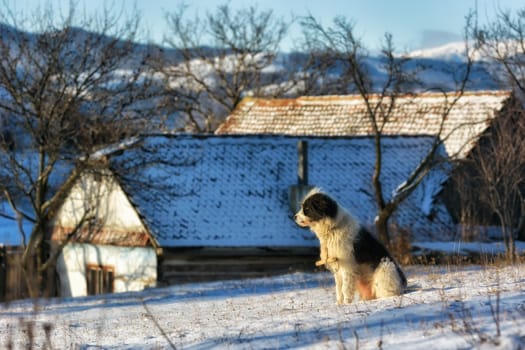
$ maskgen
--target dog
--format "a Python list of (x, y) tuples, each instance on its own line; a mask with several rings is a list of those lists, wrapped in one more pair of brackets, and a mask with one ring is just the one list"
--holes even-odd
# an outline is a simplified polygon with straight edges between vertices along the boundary
[(357, 290), (361, 300), (367, 300), (392, 296), (401, 295), (407, 287), (407, 280), (404, 273), (382, 244), (368, 231), (347, 211), (328, 195), (315, 188), (306, 195), (301, 204), (300, 210), (295, 214), (294, 219), (297, 224), (302, 227), (309, 227), (315, 234), (320, 242), (320, 260), (316, 262), (317, 266), (325, 265), (333, 274), (335, 279), (337, 304), (351, 304)]

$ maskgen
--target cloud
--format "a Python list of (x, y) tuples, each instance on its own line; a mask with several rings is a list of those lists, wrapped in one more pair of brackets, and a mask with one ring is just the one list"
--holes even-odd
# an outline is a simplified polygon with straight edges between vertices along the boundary
[(451, 32), (446, 31), (432, 30), (423, 30), (421, 37), (421, 48), (430, 48), (443, 45), (452, 42), (461, 41), (463, 38), (459, 34)]

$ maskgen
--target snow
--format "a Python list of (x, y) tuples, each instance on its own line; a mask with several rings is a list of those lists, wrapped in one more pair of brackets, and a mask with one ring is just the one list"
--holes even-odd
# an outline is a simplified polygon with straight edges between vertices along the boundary
[[(466, 62), (465, 52), (466, 48), (465, 42), (461, 41), (448, 43), (440, 46), (418, 50), (413, 51), (409, 53), (408, 52), (408, 56), (414, 58), (424, 58), (437, 60), (438, 59), (449, 62)], [(475, 56), (474, 59), (480, 59), (480, 56)]]
[[(504, 242), (464, 242), (459, 241), (455, 242), (413, 242), (411, 247), (426, 251), (440, 252), (451, 255), (467, 255), (472, 253), (484, 255), (500, 255), (505, 253), (505, 246)], [(521, 254), (525, 253), (525, 242), (520, 241), (516, 241), (515, 246), (517, 254)]]
[[(409, 281), (409, 291), (402, 296), (370, 301), (355, 301), (352, 305), (336, 306), (332, 279), (329, 273), (292, 273), (281, 276), (258, 279), (180, 285), (137, 292), (71, 299), (29, 300), (0, 305), (0, 347), (26, 348), (32, 338), (35, 349), (49, 345), (53, 348), (101, 349), (156, 349), (169, 348), (192, 349), (227, 348), (233, 349), (290, 348), (325, 349), (344, 348), (373, 349), (377, 348), (432, 349), (478, 348), (485, 349), (519, 349), (525, 347), (525, 331), (523, 324), (525, 313), (525, 270), (522, 265), (493, 267), (479, 266), (461, 267), (453, 266), (432, 267), (414, 266), (406, 268)], [(46, 327), (50, 335), (46, 339)]]
[(131, 137), (124, 140), (120, 142), (103, 148), (95, 152), (88, 157), (93, 160), (101, 159), (106, 156), (109, 156), (117, 152), (126, 150), (136, 144), (140, 141), (140, 137)]

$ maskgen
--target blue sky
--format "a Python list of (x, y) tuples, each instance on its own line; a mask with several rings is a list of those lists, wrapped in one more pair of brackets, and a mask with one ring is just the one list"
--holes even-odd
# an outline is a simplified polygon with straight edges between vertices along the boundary
[[(477, 6), (481, 21), (492, 18), (498, 9), (512, 9), (525, 8), (524, 0), (258, 0), (229, 0), (233, 8), (256, 5), (262, 10), (271, 9), (278, 15), (290, 18), (292, 13), (299, 15), (312, 14), (327, 26), (336, 15), (342, 15), (356, 22), (356, 34), (364, 41), (366, 46), (371, 49), (377, 48), (385, 32), (391, 33), (397, 48), (401, 50), (411, 50), (461, 39), (466, 14)], [(171, 11), (182, 1), (172, 0), (78, 0), (80, 7), (85, 8), (88, 12), (101, 9), (111, 3), (118, 8), (122, 6), (135, 7), (142, 13), (142, 24), (147, 30), (151, 39), (156, 42), (160, 42), (164, 34), (168, 32), (164, 16), (165, 11)], [(37, 6), (49, 3), (56, 7), (61, 6), (67, 8), (68, 0), (8, 0), (8, 3), (15, 4), (18, 11), (29, 12)], [(221, 4), (225, 4), (227, 0), (194, 0), (185, 2), (190, 4), (190, 8), (201, 13), (214, 9)], [(290, 46), (292, 41), (291, 37), (284, 45)], [(297, 30), (292, 32), (292, 36), (300, 34)]]

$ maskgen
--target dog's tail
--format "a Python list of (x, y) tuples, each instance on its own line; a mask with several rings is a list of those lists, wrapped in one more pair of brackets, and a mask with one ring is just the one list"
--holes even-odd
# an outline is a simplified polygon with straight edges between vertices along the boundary
[(403, 273), (393, 260), (389, 258), (383, 258), (374, 273), (372, 283), (373, 293), (376, 298), (388, 297), (392, 296), (401, 295), (404, 291), (407, 285), (407, 280)]

